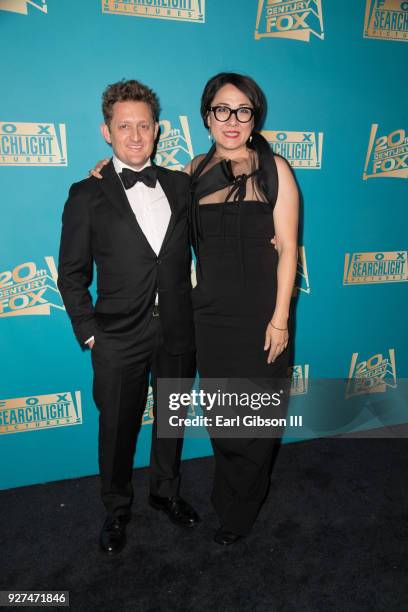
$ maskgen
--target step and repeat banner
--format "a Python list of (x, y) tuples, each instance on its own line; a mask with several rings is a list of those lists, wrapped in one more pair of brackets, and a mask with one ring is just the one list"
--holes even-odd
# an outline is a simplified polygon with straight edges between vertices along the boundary
[[(233, 0), (0, 0), (1, 70), (0, 126), (1, 226), (0, 253), (0, 317), (1, 359), (0, 418), (1, 488), (97, 473), (97, 412), (92, 399), (92, 373), (89, 351), (80, 351), (57, 288), (57, 264), (62, 210), (70, 184), (86, 177), (96, 161), (111, 154), (100, 134), (101, 94), (107, 84), (124, 78), (141, 80), (158, 92), (161, 103), (161, 135), (155, 163), (177, 170), (210, 146), (199, 115), (200, 96), (207, 79), (221, 71), (235, 71), (251, 75), (265, 91), (269, 105), (263, 132), (273, 149), (290, 162), (303, 195), (295, 298), (296, 302), (295, 364), (292, 373), (292, 405), (308, 394), (312, 378), (349, 378), (347, 394), (388, 394), (408, 372), (408, 344), (405, 308), (408, 295), (407, 228), (408, 131), (406, 71), (408, 44), (408, 1), (396, 0)], [(149, 394), (134, 465), (148, 464), (152, 419), (152, 398)], [(211, 454), (208, 439), (187, 440), (183, 458)]]

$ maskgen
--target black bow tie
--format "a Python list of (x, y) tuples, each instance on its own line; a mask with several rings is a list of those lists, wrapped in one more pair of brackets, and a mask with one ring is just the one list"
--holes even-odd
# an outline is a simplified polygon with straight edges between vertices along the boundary
[(153, 166), (148, 166), (140, 171), (135, 171), (124, 167), (122, 171), (119, 175), (126, 190), (130, 189), (132, 187), (139, 181), (143, 182), (147, 187), (154, 188), (156, 184), (157, 178), (157, 167)]

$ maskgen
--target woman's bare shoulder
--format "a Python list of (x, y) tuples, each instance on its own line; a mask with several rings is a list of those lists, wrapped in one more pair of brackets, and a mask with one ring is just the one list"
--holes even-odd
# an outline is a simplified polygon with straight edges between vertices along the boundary
[(275, 153), (274, 155), (274, 159), (278, 170), (278, 172), (284, 173), (288, 171), (291, 171), (290, 166), (286, 159)]
[(280, 156), (275, 154), (274, 157), (276, 165), (279, 180), (280, 184), (285, 183), (292, 186), (296, 184), (295, 178), (293, 170), (288, 161), (284, 158)]

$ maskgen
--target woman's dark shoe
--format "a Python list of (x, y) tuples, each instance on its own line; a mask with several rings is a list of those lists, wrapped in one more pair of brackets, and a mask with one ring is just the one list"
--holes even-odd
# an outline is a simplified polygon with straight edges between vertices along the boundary
[(216, 532), (214, 536), (214, 541), (219, 544), (224, 546), (233, 544), (243, 537), (242, 535), (234, 533), (228, 530), (221, 526)]

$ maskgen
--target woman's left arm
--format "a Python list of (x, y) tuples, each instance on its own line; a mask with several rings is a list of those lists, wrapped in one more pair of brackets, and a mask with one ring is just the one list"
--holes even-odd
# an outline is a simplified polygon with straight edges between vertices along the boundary
[(277, 298), (275, 308), (266, 330), (264, 350), (269, 350), (267, 361), (271, 364), (287, 346), (289, 337), (287, 328), (288, 322), (290, 303), (296, 275), (298, 246), (297, 244), (298, 236), (299, 200), (298, 189), (291, 170), (287, 162), (283, 158), (275, 157), (279, 180), (279, 188), (277, 201), (274, 208), (274, 219), (276, 246), (279, 258), (277, 273)]

